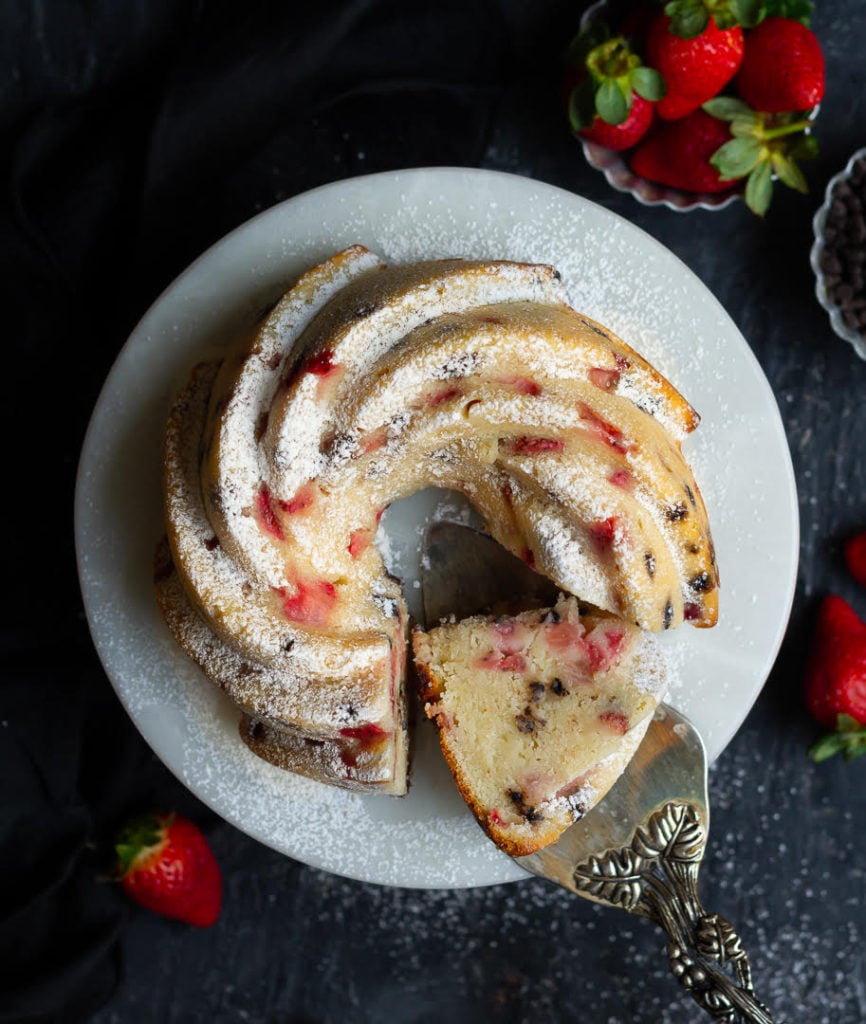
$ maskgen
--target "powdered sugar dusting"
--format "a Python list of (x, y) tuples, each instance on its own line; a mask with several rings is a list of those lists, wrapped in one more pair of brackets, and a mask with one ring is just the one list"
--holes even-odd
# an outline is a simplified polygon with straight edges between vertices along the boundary
[[(154, 610), (149, 581), (153, 540), (160, 531), (158, 438), (168, 392), (226, 322), (280, 293), (297, 273), (345, 245), (363, 241), (389, 261), (406, 262), (427, 257), (507, 258), (552, 264), (561, 270), (571, 304), (616, 331), (678, 385), (702, 415), (702, 426), (684, 445), (709, 507), (723, 576), (722, 620), (713, 631), (682, 629), (660, 638), (681, 681), (673, 683), (672, 700), (696, 721), (714, 757), (728, 740), (763, 682), (784, 628), (795, 567), (788, 497), (791, 489), (787, 448), (767, 385), (729, 318), (687, 270), (651, 239), (597, 207), (542, 184), (482, 172), (406, 172), (332, 186), (269, 213), (211, 252), (159, 302), (130, 341), (100, 399), (81, 465), (77, 536), (83, 588), (95, 642), (119, 694), (160, 756), (203, 798), (245, 830), (298, 858), (350, 876), (401, 885), (478, 885), (523, 876), (515, 864), (493, 851), (456, 797), (429, 729), (419, 728), (413, 787), (406, 800), (362, 799), (283, 774), (261, 763), (236, 738), (236, 714), (175, 648)], [(426, 505), (420, 495), (414, 506), (417, 515), (433, 515), (438, 496)], [(394, 549), (402, 544), (383, 519), (384, 543)], [(403, 531), (410, 547), (417, 547), (417, 518)], [(763, 487), (741, 494), (742, 479), (761, 480)], [(340, 842), (349, 827), (357, 842)], [(406, 594), (417, 593), (409, 576)]]

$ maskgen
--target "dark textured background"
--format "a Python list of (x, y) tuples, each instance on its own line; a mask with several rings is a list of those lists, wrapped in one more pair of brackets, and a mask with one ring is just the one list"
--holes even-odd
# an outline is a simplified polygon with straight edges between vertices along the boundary
[[(714, 827), (701, 885), (706, 904), (738, 923), (762, 994), (780, 1020), (850, 1024), (866, 1020), (864, 877), (866, 761), (812, 766), (803, 752), (816, 733), (800, 700), (802, 665), (817, 600), (832, 589), (866, 615), (866, 594), (844, 573), (839, 542), (866, 523), (866, 364), (833, 335), (816, 301), (808, 260), (812, 217), (828, 179), (866, 139), (866, 72), (863, 5), (857, 0), (820, 0), (812, 22), (828, 58), (828, 89), (818, 122), (821, 156), (806, 168), (811, 195), (779, 194), (763, 223), (741, 207), (683, 216), (616, 194), (586, 164), (564, 125), (558, 103), (557, 60), (585, 5), (551, 0), (364, 0), (295, 4), (10, 0), (0, 5), (1, 264), (3, 286), (4, 568), (0, 730), (0, 1021), (241, 1021), (295, 1024), (529, 1022), (683, 1024), (700, 1019), (667, 973), (660, 936), (650, 925), (594, 907), (538, 881), (460, 892), (418, 892), (380, 888), (332, 877), (282, 857), (212, 816), (157, 763), (120, 708), (91, 649), (73, 567), (71, 504), (77, 457), (91, 408), (116, 352), (151, 301), (205, 247), (261, 209), (315, 185), (365, 172), (423, 165), (472, 165), (514, 172), (570, 189), (637, 223), (682, 258), (720, 299), (756, 352), (778, 398), (794, 458), (802, 520), (801, 571), (790, 630), (762, 697), (710, 775)], [(224, 869), (227, 889), (223, 917), (207, 932), (176, 925), (129, 906), (115, 887), (99, 880), (102, 846), (126, 811), (156, 803), (186, 812), (204, 826)]]

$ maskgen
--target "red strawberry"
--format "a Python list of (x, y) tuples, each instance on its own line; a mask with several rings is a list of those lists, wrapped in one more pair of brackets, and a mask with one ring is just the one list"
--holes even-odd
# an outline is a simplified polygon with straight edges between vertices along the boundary
[(844, 546), (844, 557), (849, 571), (856, 581), (866, 587), (866, 530), (849, 538)]
[(824, 599), (817, 617), (811, 652), (805, 675), (805, 702), (810, 713), (820, 724), (836, 731), (818, 741), (810, 750), (810, 755), (818, 762), (840, 751), (850, 758), (866, 752), (866, 692), (866, 625), (846, 601), (839, 596), (831, 594)]
[(756, 27), (746, 32), (744, 57), (734, 84), (739, 94), (753, 109), (764, 112), (783, 112), (812, 110), (823, 98), (825, 85), (825, 62), (819, 42), (814, 33), (799, 21), (782, 17), (767, 17)]
[(583, 28), (571, 45), (569, 58), (570, 62), (563, 79), (563, 90), (572, 131), (590, 140), (613, 150), (622, 150), (632, 147), (648, 130), (653, 118), (653, 104), (664, 92), (664, 84), (658, 72), (645, 66), (623, 36), (613, 36), (608, 26), (600, 22), (593, 22)]
[(656, 129), (640, 143), (631, 157), (630, 165), (635, 174), (650, 181), (695, 193), (723, 192), (735, 185), (732, 180), (722, 178), (710, 160), (714, 153), (731, 138), (727, 124), (702, 110), (697, 110), (676, 121), (657, 125)]
[(675, 32), (671, 17), (661, 12), (651, 23), (646, 42), (647, 63), (661, 73), (666, 85), (666, 94), (656, 105), (658, 116), (669, 121), (681, 118), (700, 107), (704, 102), (716, 96), (737, 72), (743, 59), (744, 45), (742, 29), (738, 24), (724, 30), (718, 27), (713, 17), (709, 17), (703, 31), (691, 38), (683, 38)]
[(220, 914), (222, 898), (222, 881), (219, 866), (203, 834), (192, 821), (173, 815), (147, 815), (131, 822), (120, 832), (115, 848), (118, 858), (118, 871), (122, 887), (138, 904), (163, 915), (202, 927), (213, 925)]
[(630, 112), (625, 120), (615, 125), (609, 124), (597, 114), (590, 126), (579, 130), (579, 134), (588, 140), (615, 151), (620, 151), (631, 148), (646, 134), (653, 120), (653, 103), (634, 93)]

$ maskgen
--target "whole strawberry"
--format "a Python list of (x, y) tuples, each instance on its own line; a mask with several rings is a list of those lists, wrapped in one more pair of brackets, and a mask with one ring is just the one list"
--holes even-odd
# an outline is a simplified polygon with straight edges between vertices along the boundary
[(866, 625), (846, 601), (837, 595), (831, 594), (824, 599), (817, 616), (811, 652), (805, 673), (805, 702), (810, 713), (820, 724), (833, 731), (811, 747), (809, 753), (814, 760), (821, 761), (841, 751), (849, 759), (866, 753), (866, 640)]
[(734, 186), (734, 181), (723, 178), (710, 161), (713, 156), (731, 138), (727, 123), (701, 110), (695, 110), (684, 118), (671, 122), (657, 124), (655, 130), (641, 142), (631, 156), (629, 165), (636, 175), (653, 182), (694, 193), (715, 193), (724, 191)]
[(851, 536), (844, 545), (844, 555), (846, 564), (850, 573), (861, 585), (866, 586), (866, 530)]
[(799, 21), (788, 18), (770, 16), (745, 34), (744, 58), (734, 83), (738, 94), (755, 110), (766, 112), (808, 111), (815, 107), (823, 98), (825, 86), (825, 62), (819, 41), (813, 32)]
[(568, 117), (574, 133), (612, 150), (621, 151), (632, 147), (644, 136), (652, 123), (654, 102), (664, 94), (664, 83), (657, 72), (645, 66), (623, 36), (613, 36), (605, 23), (595, 22), (585, 27), (571, 44), (568, 67), (564, 79)]
[(678, 0), (673, 0), (650, 23), (646, 41), (647, 63), (659, 72), (665, 81), (666, 94), (656, 105), (658, 115), (665, 120), (675, 120), (687, 115), (718, 94), (737, 72), (742, 62), (744, 51), (743, 31), (738, 23), (721, 29), (714, 16), (699, 4), (689, 3), (688, 11), (693, 16), (696, 5), (699, 10), (698, 18), (681, 16)]
[(614, 151), (622, 151), (630, 148), (636, 144), (645, 136), (653, 121), (654, 113), (652, 102), (638, 95), (633, 95), (630, 112), (623, 121), (614, 125), (608, 123), (600, 115), (596, 115), (589, 127), (579, 129), (578, 134), (590, 141)]
[(118, 859), (117, 869), (122, 887), (132, 899), (147, 908), (168, 917), (201, 927), (213, 925), (220, 914), (222, 899), (222, 881), (220, 869), (207, 841), (197, 826), (187, 819), (173, 815), (146, 815), (129, 823), (119, 834), (115, 848)]

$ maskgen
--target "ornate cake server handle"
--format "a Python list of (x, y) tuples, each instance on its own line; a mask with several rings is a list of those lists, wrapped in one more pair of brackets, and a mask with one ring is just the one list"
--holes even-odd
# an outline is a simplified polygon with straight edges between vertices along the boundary
[(673, 708), (660, 706), (645, 738), (625, 774), (590, 814), (567, 830), (556, 844), (529, 856), (515, 859), (526, 869), (590, 900), (652, 920), (662, 927), (668, 938), (667, 953), (670, 969), (685, 991), (715, 1020), (724, 1024), (778, 1024), (767, 1008), (755, 996), (749, 961), (737, 931), (725, 918), (705, 910), (698, 892), (699, 870), (707, 840), (709, 815), (706, 792), (706, 761), (702, 740), (689, 722)]
[[(749, 961), (737, 932), (726, 919), (705, 911), (698, 893), (698, 875), (707, 840), (709, 825), (706, 752), (700, 734), (680, 712), (661, 704), (623, 775), (605, 796), (585, 817), (568, 828), (556, 843), (530, 856), (514, 858), (523, 868), (587, 899), (655, 921), (668, 935), (667, 953), (670, 969), (685, 991), (720, 1024), (777, 1024), (769, 1010), (755, 997)], [(479, 531), (451, 523), (433, 523), (427, 531), (422, 586), (425, 619), (432, 622), (452, 613), (463, 616), (512, 596), (523, 606), (556, 601), (557, 589)]]

